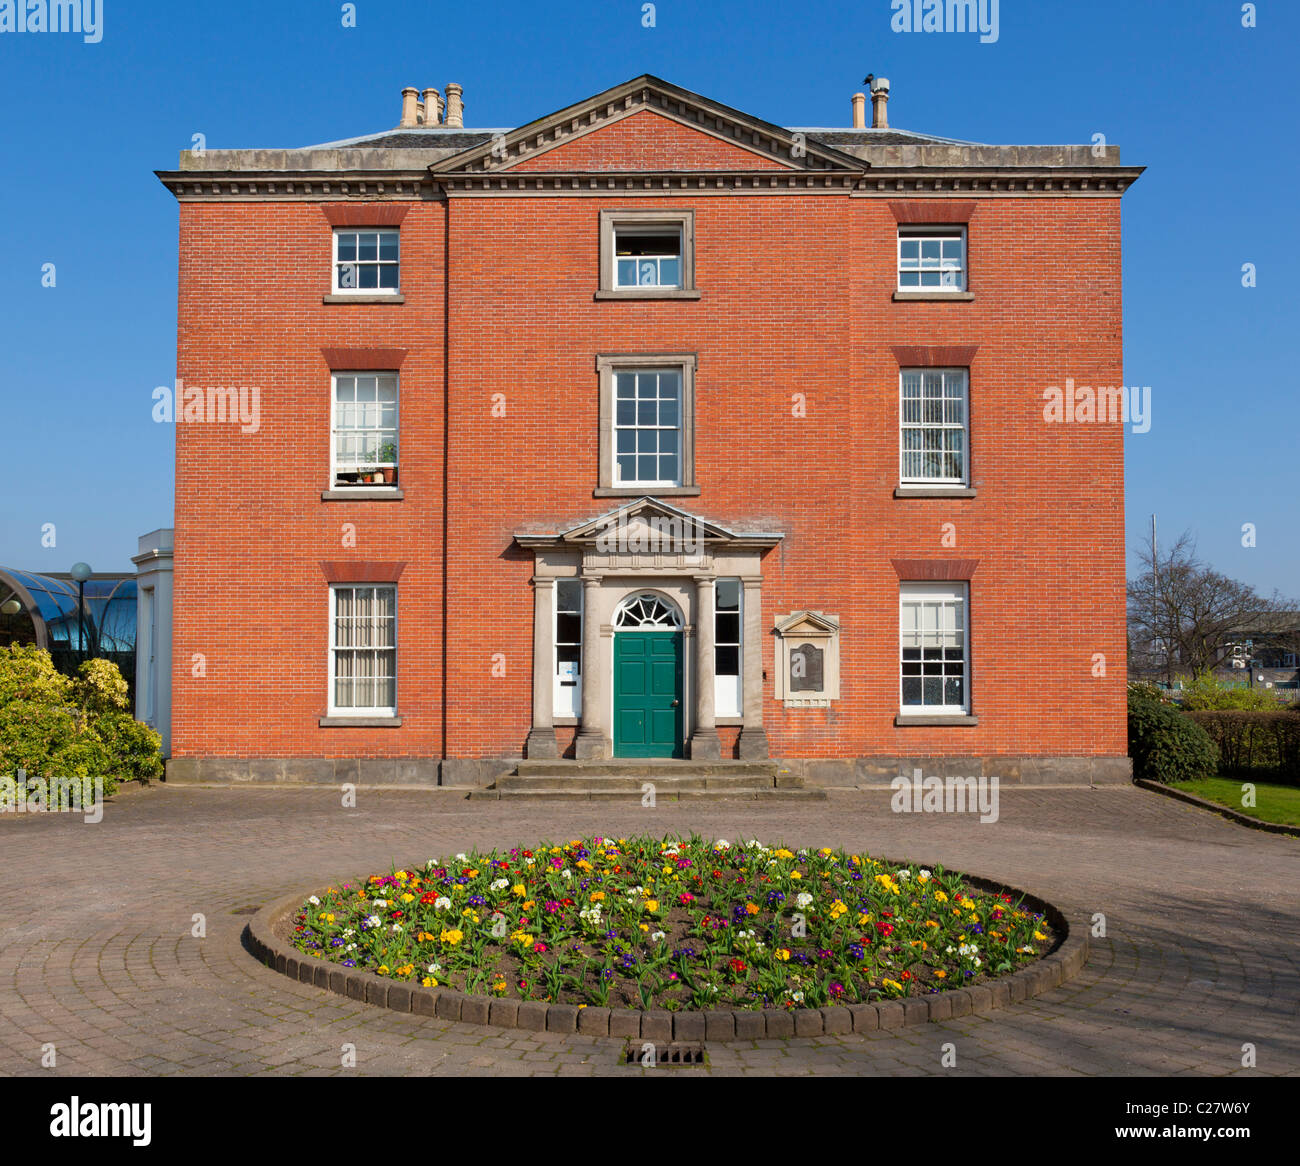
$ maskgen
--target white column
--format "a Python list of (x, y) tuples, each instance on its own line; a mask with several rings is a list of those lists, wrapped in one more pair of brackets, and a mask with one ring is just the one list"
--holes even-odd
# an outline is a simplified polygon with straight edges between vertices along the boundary
[(533, 686), (532, 699), (532, 725), (526, 741), (526, 756), (531, 759), (559, 758), (553, 724), (554, 664), (554, 641), (552, 627), (556, 579), (549, 577), (533, 576), (534, 593)]
[(762, 613), (761, 576), (743, 576), (742, 696), (743, 726), (738, 741), (738, 755), (743, 760), (767, 759), (770, 755), (768, 742), (763, 724), (764, 686), (762, 668), (763, 647), (764, 643)]
[(695, 722), (690, 740), (690, 754), (693, 759), (721, 759), (721, 752), (716, 728), (715, 709), (715, 580), (713, 576), (696, 576), (696, 663)]
[(607, 696), (605, 683), (600, 664), (601, 631), (599, 617), (599, 596), (602, 576), (583, 574), (582, 681), (581, 723), (575, 742), (575, 758), (580, 759), (603, 759), (609, 757), (609, 747), (603, 721)]

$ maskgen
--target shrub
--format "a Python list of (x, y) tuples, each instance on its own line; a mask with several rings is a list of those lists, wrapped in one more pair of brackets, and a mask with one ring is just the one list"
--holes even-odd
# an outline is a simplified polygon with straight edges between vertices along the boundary
[(1213, 775), (1217, 772), (1218, 750), (1204, 728), (1173, 707), (1145, 696), (1130, 693), (1128, 717), (1129, 753), (1133, 763), (1135, 777), (1167, 784)]
[(101, 778), (105, 795), (114, 793), (120, 780), (150, 781), (162, 773), (161, 740), (157, 732), (134, 720), (127, 710), (127, 686), (116, 665), (106, 660), (84, 661), (74, 679), (56, 672), (48, 652), (31, 646), (13, 645), (0, 650), (0, 776), (14, 776), (19, 769), (44, 778), (68, 777)]
[(1263, 710), (1272, 711), (1279, 708), (1279, 702), (1275, 693), (1271, 690), (1246, 686), (1228, 687), (1210, 673), (1200, 673), (1185, 686), (1182, 693), (1182, 706), (1188, 710)]
[(1270, 711), (1248, 710), (1197, 710), (1186, 714), (1206, 731), (1219, 750), (1223, 772), (1231, 773), (1264, 771), (1288, 783), (1300, 784), (1300, 713), (1275, 709)]

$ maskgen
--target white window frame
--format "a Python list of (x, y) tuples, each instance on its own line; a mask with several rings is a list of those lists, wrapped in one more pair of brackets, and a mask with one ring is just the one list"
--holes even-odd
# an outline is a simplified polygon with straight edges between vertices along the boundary
[[(680, 223), (653, 226), (615, 223), (613, 227), (614, 241), (614, 289), (619, 290), (680, 290), (682, 286), (684, 258), (683, 227)], [(638, 271), (638, 282), (624, 283), (620, 280), (620, 265), (626, 257), (618, 255), (619, 238), (629, 238), (673, 234), (677, 234), (678, 244), (675, 254), (659, 256), (643, 256), (636, 260)], [(664, 282), (661, 277), (662, 263), (665, 258), (677, 262), (678, 276), (676, 282)], [(655, 265), (655, 282), (639, 282), (642, 263)]]
[[(639, 489), (678, 488), (684, 483), (685, 430), (685, 371), (679, 366), (648, 366), (644, 367), (627, 367), (616, 369), (613, 374), (611, 427), (613, 444), (612, 483), (613, 488), (634, 488)], [(677, 379), (677, 405), (678, 419), (675, 426), (656, 425), (650, 426), (642, 425), (637, 421), (631, 425), (620, 425), (618, 419), (618, 378), (627, 375), (638, 377), (649, 376), (661, 377), (665, 374), (675, 374)], [(638, 433), (645, 431), (655, 432), (674, 431), (678, 437), (676, 454), (677, 476), (671, 480), (659, 478), (651, 479), (633, 478), (624, 480), (620, 475), (619, 434), (624, 431)], [(663, 454), (657, 451), (654, 455), (656, 468), (660, 466)], [(639, 458), (644, 455), (633, 453), (639, 467)], [(662, 391), (661, 386), (656, 382), (657, 393)], [(640, 397), (633, 396), (634, 404)], [(662, 396), (657, 396), (655, 400), (663, 400)]]
[[(582, 706), (582, 644), (585, 590), (579, 577), (562, 577), (556, 579), (552, 608), (553, 716), (557, 718), (580, 718)], [(562, 685), (560, 674), (558, 622), (560, 612), (560, 586), (564, 583), (576, 583), (578, 592), (578, 637), (579, 654), (578, 673), (575, 685)], [(564, 646), (571, 646), (567, 640)]]
[[(941, 294), (947, 292), (957, 293), (967, 291), (968, 261), (967, 227), (958, 224), (936, 225), (909, 225), (898, 227), (896, 254), (896, 290), (901, 293)], [(933, 266), (927, 266), (926, 258), (918, 257), (917, 266), (907, 268), (908, 273), (918, 273), (918, 283), (903, 285), (903, 244), (906, 239), (960, 240), (960, 265), (955, 268), (941, 257)], [(925, 284), (919, 282), (920, 273), (939, 271), (939, 283)]]
[[(899, 485), (926, 485), (967, 487), (970, 480), (970, 409), (969, 368), (923, 368), (907, 367), (899, 370)], [(905, 445), (905, 435), (910, 431), (917, 431), (923, 434), (929, 431), (949, 432), (960, 431), (962, 435), (962, 474), (958, 476), (910, 476), (906, 473), (908, 456), (918, 454), (924, 459), (926, 451), (908, 451)], [(942, 376), (940, 402), (946, 403), (949, 378), (960, 378), (962, 419), (960, 424), (942, 420), (938, 422), (909, 422), (906, 417), (906, 403), (904, 395), (904, 379), (909, 375), (921, 376), (922, 391), (921, 402), (924, 406), (924, 378), (928, 375)], [(940, 450), (941, 459), (946, 451)]]
[[(695, 283), (695, 252), (694, 209), (667, 208), (606, 210), (599, 211), (599, 287), (596, 299), (700, 299), (700, 294)], [(620, 233), (665, 234), (678, 233), (679, 280), (676, 284), (624, 285), (618, 282), (617, 259), (617, 237)]]
[[(327, 644), (328, 714), (332, 717), (397, 717), (399, 618), (398, 587), (396, 583), (339, 583), (329, 585)], [(365, 588), (391, 591), (393, 595), (393, 645), (391, 649), (383, 648), (362, 649), (373, 651), (391, 651), (393, 660), (393, 691), (394, 701), (391, 706), (339, 706), (336, 702), (337, 675), (336, 670), (336, 652), (354, 650), (336, 644), (337, 598), (340, 591), (352, 591)]]
[[(401, 295), (401, 233), (399, 228), (389, 227), (346, 227), (334, 227), (332, 238), (331, 290), (333, 294), (366, 296), (389, 295)], [(391, 288), (380, 287), (368, 288), (343, 286), (340, 282), (339, 240), (344, 234), (361, 235), (374, 234), (378, 236), (391, 235), (397, 237), (398, 247), (397, 260), (365, 260), (347, 261), (379, 267), (395, 267), (398, 275), (398, 286)]]
[[(715, 716), (730, 718), (744, 716), (743, 688), (745, 647), (744, 642), (744, 622), (745, 588), (740, 577), (718, 577), (714, 583), (714, 641), (715, 659), (714, 678), (715, 700)], [(718, 639), (718, 618), (720, 610), (717, 602), (718, 586), (725, 582), (735, 584), (738, 590), (737, 625), (737, 640), (723, 642)], [(737, 648), (737, 671), (734, 676), (718, 674), (716, 663), (716, 654), (719, 646)]]
[[(969, 584), (965, 581), (937, 583), (900, 583), (899, 610), (899, 715), (925, 717), (943, 716), (966, 717), (971, 715), (971, 677)], [(903, 642), (909, 625), (903, 620), (906, 608), (920, 604), (959, 605), (961, 617), (962, 685), (964, 699), (962, 704), (904, 704), (903, 650), (914, 646)]]
[[(364, 483), (347, 483), (340, 480), (340, 473), (358, 473), (362, 465), (373, 465), (373, 469), (393, 468), (395, 479), (400, 475), (401, 452), (401, 374), (393, 370), (339, 370), (331, 373), (330, 384), (330, 489), (345, 489), (359, 488)], [(392, 378), (394, 386), (394, 423), (392, 427), (393, 441), (396, 448), (397, 460), (392, 462), (359, 463), (355, 466), (340, 466), (338, 457), (337, 438), (340, 432), (371, 432), (388, 433), (388, 428), (340, 430), (338, 423), (338, 378), (368, 377)], [(384, 486), (395, 490), (399, 484), (395, 482)], [(376, 484), (369, 484), (373, 490)]]

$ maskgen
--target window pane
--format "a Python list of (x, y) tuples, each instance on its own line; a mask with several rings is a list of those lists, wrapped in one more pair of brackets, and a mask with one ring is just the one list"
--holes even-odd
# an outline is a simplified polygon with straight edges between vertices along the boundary
[(379, 287), (386, 289), (397, 289), (399, 286), (399, 269), (396, 264), (383, 266), (379, 270)]
[(715, 673), (720, 676), (734, 676), (739, 675), (740, 652), (738, 646), (716, 646), (715, 651)]
[(716, 588), (716, 605), (719, 610), (734, 610), (739, 608), (741, 585), (738, 579), (717, 579)]
[(339, 234), (338, 239), (338, 262), (353, 261), (357, 258), (356, 249), (356, 236), (352, 234)]
[(575, 579), (563, 579), (557, 581), (556, 587), (558, 610), (566, 612), (576, 612), (580, 610), (581, 603), (582, 585), (580, 581)]
[(398, 234), (394, 232), (388, 232), (380, 237), (379, 259), (396, 261), (398, 257)]
[(557, 642), (564, 643), (578, 643), (581, 638), (581, 618), (578, 614), (560, 613), (557, 616), (556, 634)]
[(740, 643), (740, 618), (738, 613), (719, 611), (716, 616), (716, 643)]

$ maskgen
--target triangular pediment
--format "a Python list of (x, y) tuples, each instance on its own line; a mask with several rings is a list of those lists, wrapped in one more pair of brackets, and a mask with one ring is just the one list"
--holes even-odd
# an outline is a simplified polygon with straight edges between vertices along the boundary
[(792, 638), (808, 635), (819, 636), (829, 635), (839, 631), (840, 627), (839, 621), (833, 617), (817, 611), (798, 611), (776, 622), (776, 629), (783, 637)]
[(859, 174), (868, 167), (864, 161), (784, 128), (743, 113), (647, 74), (504, 134), (429, 167), (433, 174), (473, 176), (506, 173), (588, 174), (609, 172), (638, 173), (705, 171), (720, 173), (751, 173), (763, 170)]
[(758, 548), (773, 546), (784, 537), (778, 532), (735, 531), (679, 508), (660, 499), (643, 495), (597, 517), (565, 529), (547, 531), (533, 530), (515, 532), (516, 541), (525, 546), (626, 546), (663, 549), (675, 546), (699, 547), (704, 545)]

